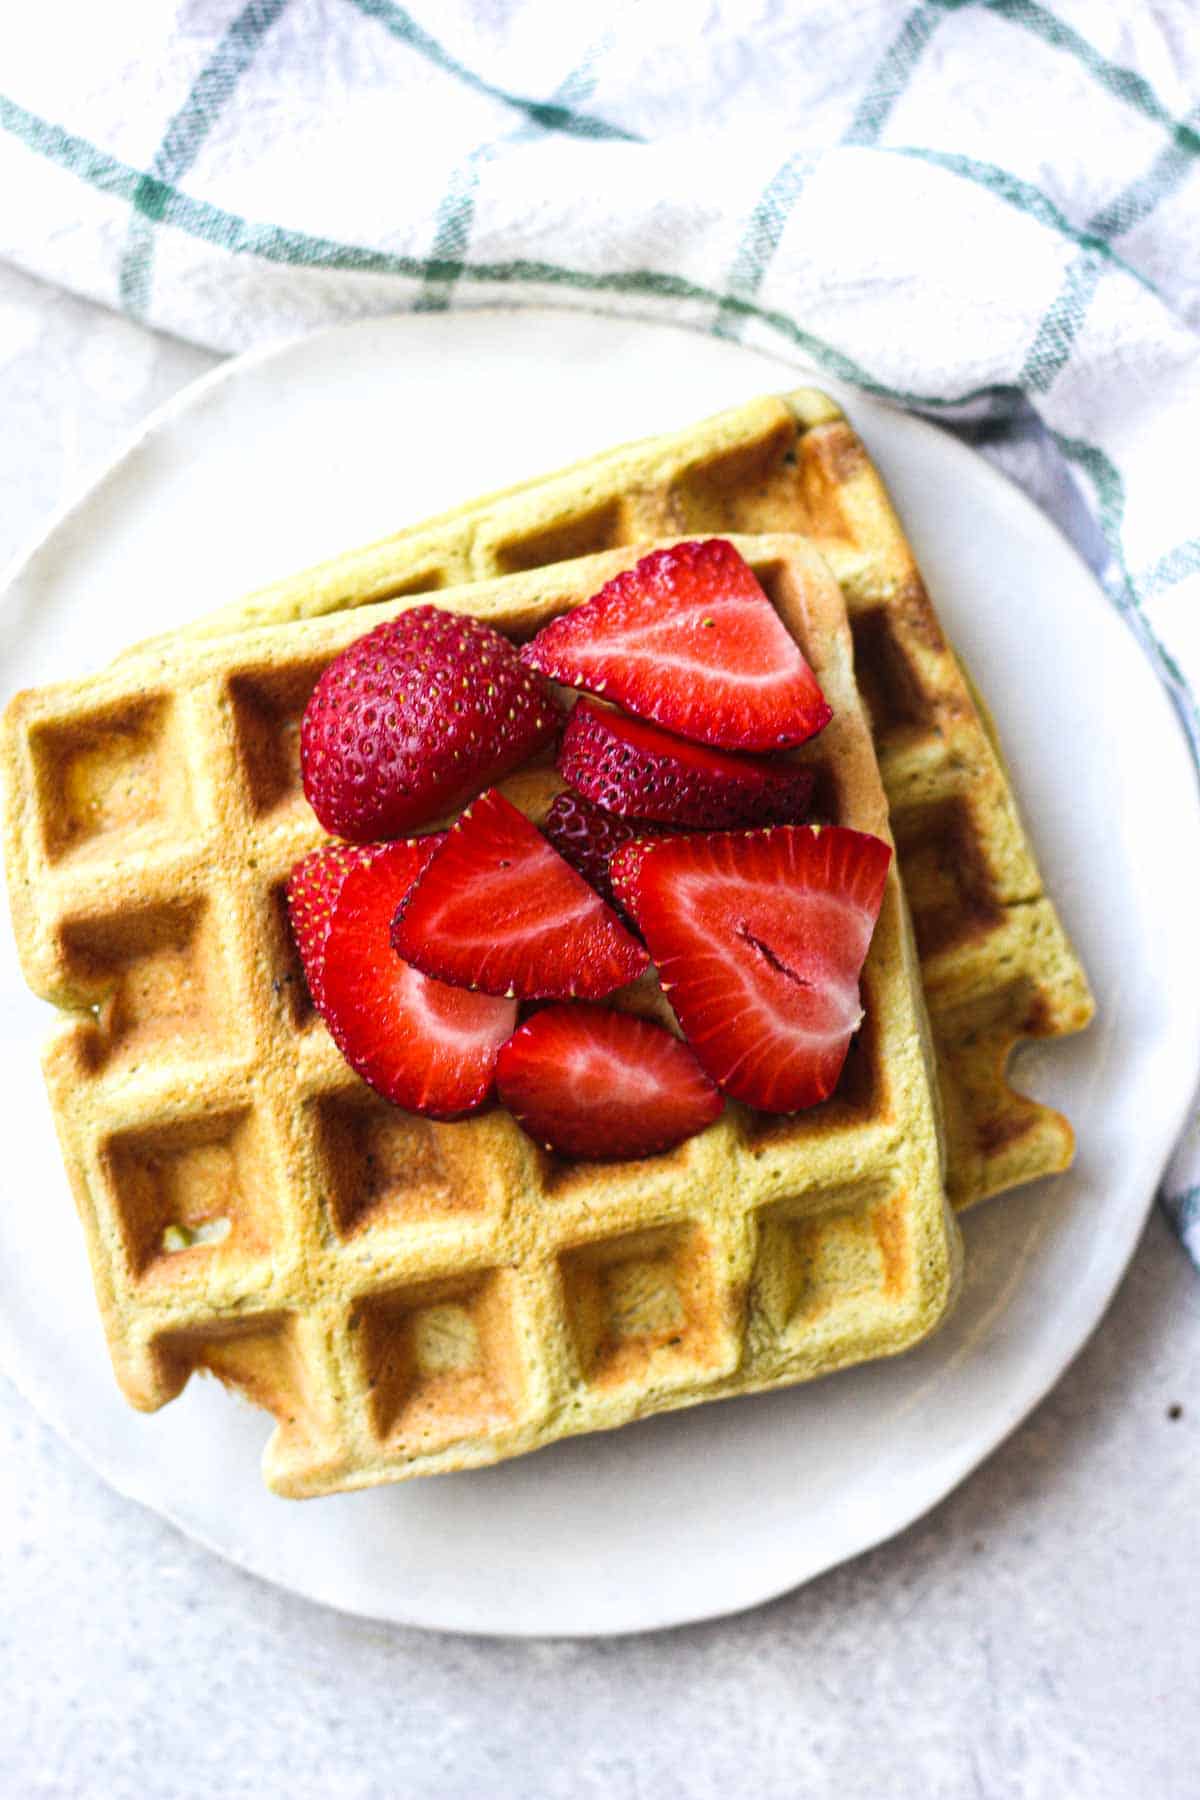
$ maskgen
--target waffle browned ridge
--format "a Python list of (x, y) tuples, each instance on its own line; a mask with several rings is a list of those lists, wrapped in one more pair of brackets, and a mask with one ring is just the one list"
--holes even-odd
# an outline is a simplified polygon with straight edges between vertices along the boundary
[[(932, 1056), (906, 907), (894, 868), (862, 980), (865, 1018), (835, 1098), (801, 1116), (767, 1119), (732, 1104), (712, 1127), (668, 1154), (612, 1166), (574, 1162), (541, 1152), (500, 1107), (458, 1124), (435, 1124), (397, 1110), (363, 1085), (341, 1059), (309, 1002), (285, 921), (287, 873), (323, 836), (300, 788), (296, 722), (322, 669), (354, 637), (410, 601), (230, 637), (176, 641), (88, 679), (19, 695), (4, 720), (6, 861), (18, 944), (29, 985), (63, 1011), (44, 1056), (54, 1115), (82, 1221), (115, 1370), (127, 1397), (148, 1410), (173, 1398), (195, 1370), (209, 1370), (275, 1414), (264, 1473), (280, 1493), (310, 1495), (480, 1464), (652, 1413), (790, 1383), (910, 1346), (939, 1323), (955, 1294), (960, 1242), (943, 1188)], [(887, 806), (857, 690), (842, 595), (821, 558), (799, 539), (778, 536), (739, 543), (815, 668), (836, 719), (799, 757), (818, 766), (825, 807), (841, 822), (888, 836)], [(443, 593), (442, 602), (524, 638), (637, 558), (629, 549)], [(547, 766), (505, 782), (509, 798), (540, 819), (560, 784)], [(617, 1002), (671, 1016), (649, 978)]]
[(959, 1208), (1070, 1165), (1074, 1134), (1063, 1115), (1017, 1092), (1008, 1081), (1009, 1057), (1023, 1039), (1063, 1036), (1085, 1027), (1094, 1010), (1086, 975), (1045, 888), (987, 715), (946, 638), (878, 472), (838, 405), (818, 390), (759, 398), (687, 429), (612, 450), (557, 474), (494, 494), (275, 584), (195, 623), (189, 633), (213, 636), (446, 588), (664, 536), (801, 532), (821, 551), (841, 583), (854, 637), (858, 681), (869, 711), (921, 959), (922, 976), (940, 1061), (948, 1138), (948, 1187)]

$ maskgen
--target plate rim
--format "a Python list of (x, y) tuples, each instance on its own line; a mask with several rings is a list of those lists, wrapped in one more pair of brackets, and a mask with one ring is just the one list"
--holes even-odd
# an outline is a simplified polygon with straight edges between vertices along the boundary
[[(1065, 1355), (1055, 1349), (1036, 1379), (1026, 1384), (985, 1433), (939, 1463), (938, 1473), (915, 1501), (878, 1528), (847, 1526), (812, 1565), (781, 1580), (778, 1569), (747, 1585), (735, 1602), (701, 1603), (661, 1622), (569, 1627), (483, 1624), (400, 1615), (393, 1607), (375, 1612), (328, 1594), (320, 1578), (302, 1583), (279, 1572), (265, 1570), (253, 1555), (220, 1543), (178, 1506), (150, 1497), (147, 1482), (108, 1469), (103, 1458), (61, 1418), (50, 1383), (25, 1378), (23, 1363), (9, 1354), (8, 1333), (0, 1316), (0, 1371), (56, 1435), (113, 1491), (142, 1506), (233, 1566), (309, 1601), (346, 1614), (428, 1631), (529, 1639), (615, 1637), (694, 1624), (738, 1614), (789, 1592), (848, 1560), (891, 1540), (938, 1505), (987, 1459), (1044, 1400), (1082, 1352), (1103, 1321), (1140, 1241), (1171, 1147), (1161, 1157), (1143, 1158), (1146, 1192), (1143, 1205), (1129, 1207), (1121, 1247), (1088, 1320)], [(62, 502), (0, 574), (0, 625), (4, 624), (21, 587), (62, 531), (101, 496), (145, 445), (174, 428), (218, 390), (275, 361), (288, 359), (332, 338), (406, 326), (417, 314), (399, 312), (346, 321), (264, 344), (227, 359), (182, 386), (123, 437), (105, 462)], [(1183, 755), (1192, 761), (1187, 735), (1154, 660), (1063, 531), (1001, 470), (928, 419), (848, 387), (812, 365), (749, 346), (737, 346), (769, 368), (790, 370), (799, 386), (809, 377), (836, 394), (892, 415), (904, 429), (936, 442), (1053, 533), (1077, 564), (1105, 608), (1116, 613), (1155, 680), (1155, 689)], [(706, 339), (711, 334), (686, 322), (587, 313), (588, 319), (625, 331), (681, 333)], [(498, 305), (450, 312), (445, 319), (579, 315), (575, 307)], [(1176, 1108), (1172, 1144), (1189, 1116), (1191, 1100), (1186, 1095)], [(1200, 1068), (1200, 1020), (1195, 1031)]]

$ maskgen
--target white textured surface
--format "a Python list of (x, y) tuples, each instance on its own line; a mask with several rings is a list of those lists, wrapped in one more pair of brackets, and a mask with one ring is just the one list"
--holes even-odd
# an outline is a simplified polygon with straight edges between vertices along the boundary
[[(1185, 1377), (1200, 1364), (1200, 1285), (1157, 1216), (1109, 1319), (1051, 1400), (953, 1499), (893, 1544), (755, 1615), (667, 1636), (597, 1645), (524, 1646), (430, 1637), (343, 1621), (240, 1576), (100, 1486), (0, 1383), (0, 1665), (8, 1671), (0, 1720), (4, 1792), (63, 1795), (326, 1794), (701, 1796), (715, 1793), (953, 1796), (1191, 1797), (1200, 1755), (1200, 1725), (1193, 1702), (1200, 1662), (1193, 1624), (1200, 1583), (1196, 1476), (1200, 1423)], [(16, 548), (141, 415), (211, 360), (4, 272), (0, 285), (0, 554)], [(36, 1204), (36, 1196), (9, 1192), (7, 1205)]]
[[(1064, 907), (1097, 993), (1097, 1027), (1051, 1053), (1022, 1053), (1019, 1078), (1075, 1120), (1082, 1150), (1071, 1173), (980, 1210), (966, 1224), (967, 1278), (952, 1320), (914, 1353), (730, 1409), (703, 1407), (471, 1474), (295, 1506), (268, 1494), (259, 1477), (265, 1420), (201, 1381), (151, 1422), (128, 1409), (111, 1379), (35, 1055), (46, 1024), (0, 936), (0, 1010), (10, 1007), (11, 1029), (0, 1041), (0, 1085), (24, 1120), (13, 1186), (46, 1196), (37, 1214), (0, 1211), (0, 1366), (104, 1479), (249, 1572), (317, 1602), (395, 1624), (513, 1636), (647, 1631), (719, 1616), (776, 1596), (886, 1539), (937, 1503), (1045, 1395), (1094, 1328), (1131, 1258), (1200, 1066), (1200, 963), (1194, 956), (1200, 841), (1194, 769), (1154, 673), (1060, 535), (981, 459), (929, 424), (845, 395), (898, 498), (954, 642), (986, 679), (1050, 887)], [(0, 603), (0, 688), (96, 667), (145, 632), (182, 624), (219, 595), (392, 526), (398, 500), (416, 517), (538, 466), (795, 380), (792, 364), (674, 327), (562, 311), (498, 309), (399, 315), (338, 326), (218, 368), (174, 398), (44, 538)], [(462, 413), (505, 427), (462, 433)]]

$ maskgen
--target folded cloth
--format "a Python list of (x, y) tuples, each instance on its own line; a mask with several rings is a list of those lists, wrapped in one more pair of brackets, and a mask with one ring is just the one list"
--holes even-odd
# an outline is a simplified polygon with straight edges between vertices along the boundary
[[(1125, 6), (1117, 0), (840, 0), (798, 8), (788, 0), (716, 0), (693, 12), (670, 0), (573, 7), (551, 0), (175, 0), (127, 0), (117, 9), (45, 0), (0, 17), (0, 255), (155, 326), (230, 351), (368, 312), (547, 303), (674, 320), (792, 357), (956, 428), (1014, 475), (1077, 541), (1167, 686), (1198, 755), (1200, 727), (1188, 680), (1200, 674), (1200, 510), (1189, 450), (1200, 403), (1200, 39), (1192, 0)], [(1191, 1131), (1168, 1173), (1165, 1204), (1200, 1263), (1200, 1131)]]

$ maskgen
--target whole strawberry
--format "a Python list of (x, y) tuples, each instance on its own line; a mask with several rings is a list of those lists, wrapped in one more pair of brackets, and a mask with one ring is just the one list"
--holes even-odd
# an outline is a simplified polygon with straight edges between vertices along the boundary
[(529, 759), (552, 739), (563, 720), (542, 677), (521, 663), (515, 648), (491, 626), (424, 604), (382, 624), (347, 647), (322, 674), (306, 708), (301, 731), (301, 765), (305, 796), (328, 831), (356, 843), (399, 837), (460, 806)]

